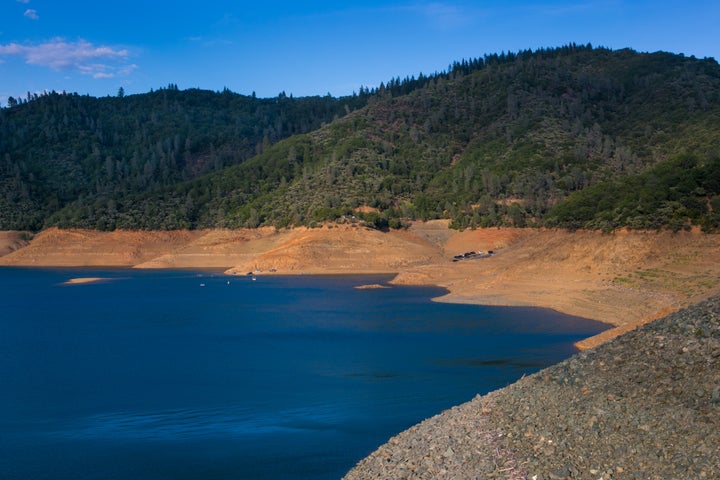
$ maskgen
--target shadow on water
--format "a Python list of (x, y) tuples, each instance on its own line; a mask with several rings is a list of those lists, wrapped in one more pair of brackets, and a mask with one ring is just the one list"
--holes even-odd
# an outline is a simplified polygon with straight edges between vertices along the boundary
[(526, 369), (540, 369), (546, 366), (545, 362), (535, 361), (521, 361), (508, 358), (500, 359), (462, 359), (444, 363), (449, 366), (460, 366), (483, 367), (508, 367)]

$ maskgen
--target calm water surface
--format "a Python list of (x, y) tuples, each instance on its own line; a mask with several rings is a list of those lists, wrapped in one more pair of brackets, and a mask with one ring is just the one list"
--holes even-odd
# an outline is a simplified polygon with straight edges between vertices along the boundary
[[(572, 342), (605, 329), (601, 324), (544, 310), (439, 304), (429, 300), (443, 291), (433, 288), (401, 287), (359, 291), (353, 286), (387, 281), (387, 277), (227, 277), (218, 274), (181, 271), (88, 270), (0, 268), (0, 479), (336, 479), (391, 436), (430, 416), (565, 358), (574, 352)], [(73, 277), (106, 277), (110, 280), (86, 285), (61, 285)]]

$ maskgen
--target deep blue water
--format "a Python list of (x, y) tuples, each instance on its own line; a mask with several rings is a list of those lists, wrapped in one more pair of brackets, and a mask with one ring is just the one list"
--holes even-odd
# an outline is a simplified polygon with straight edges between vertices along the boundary
[[(428, 300), (443, 291), (435, 288), (400, 287), (359, 291), (353, 286), (386, 281), (386, 277), (244, 277), (181, 271), (89, 270), (0, 268), (0, 479), (336, 479), (391, 436), (432, 415), (574, 354), (573, 342), (606, 328), (602, 324), (545, 310), (440, 304)], [(108, 281), (83, 285), (61, 285), (72, 277), (110, 277)]]

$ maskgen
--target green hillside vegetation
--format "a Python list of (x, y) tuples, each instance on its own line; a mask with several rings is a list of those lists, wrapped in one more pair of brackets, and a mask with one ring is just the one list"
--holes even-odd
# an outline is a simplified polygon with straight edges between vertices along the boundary
[[(696, 224), (711, 232), (720, 226), (720, 66), (712, 59), (699, 59), (661, 52), (650, 54), (573, 45), (560, 48), (496, 55), (455, 63), (444, 73), (392, 82), (341, 100), (330, 97), (258, 99), (227, 93), (167, 90), (132, 97), (95, 99), (57, 94), (0, 112), (0, 179), (0, 228), (78, 227), (108, 229), (123, 228), (155, 229), (310, 225), (355, 214), (377, 228), (400, 227), (411, 219), (449, 218), (455, 228), (499, 226), (544, 226), (611, 230), (619, 227), (680, 229)], [(77, 120), (60, 136), (49, 124), (63, 124), (66, 116)], [(108, 116), (80, 114), (80, 99)], [(373, 213), (356, 213), (360, 206), (375, 208)], [(103, 149), (106, 142), (118, 148), (110, 153)], [(160, 122), (167, 111), (182, 111)], [(38, 166), (61, 164), (48, 172)], [(110, 120), (125, 111), (122, 123)], [(64, 102), (63, 115), (53, 102)], [(200, 104), (204, 114), (190, 108)]]
[(720, 223), (720, 159), (717, 155), (702, 163), (689, 155), (681, 155), (661, 162), (642, 173), (622, 178), (618, 180), (598, 183), (574, 194), (566, 201), (558, 205), (549, 213), (546, 224), (574, 228), (581, 227), (609, 231), (626, 226), (635, 229), (654, 229), (669, 228), (675, 231), (694, 225), (699, 225), (707, 231), (715, 230)]
[(125, 196), (171, 186), (248, 160), (283, 138), (317, 129), (365, 103), (368, 95), (341, 98), (323, 97), (292, 98), (283, 94), (271, 99), (259, 99), (226, 91), (219, 93), (194, 89), (182, 91), (172, 84), (166, 88), (143, 95), (98, 98), (53, 92), (40, 96), (30, 96), (22, 102), (12, 99), (13, 107), (0, 110), (0, 229), (37, 229), (46, 225), (47, 218), (73, 201), (90, 211), (100, 202), (110, 203)]

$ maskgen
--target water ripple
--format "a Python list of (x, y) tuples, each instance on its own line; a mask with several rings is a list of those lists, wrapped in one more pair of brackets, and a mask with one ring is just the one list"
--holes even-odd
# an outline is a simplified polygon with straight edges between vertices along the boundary
[(54, 436), (73, 439), (125, 439), (168, 440), (192, 437), (234, 437), (335, 429), (342, 419), (347, 419), (346, 413), (331, 405), (314, 406), (264, 413), (236, 408), (224, 409), (188, 409), (154, 412), (114, 412), (89, 416), (67, 425), (54, 432)]

